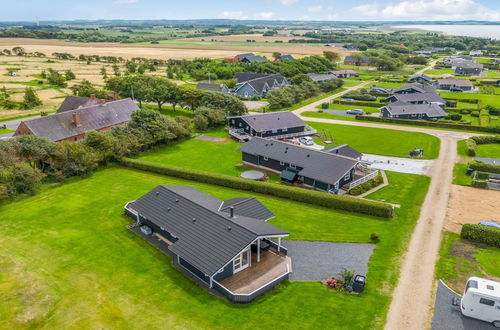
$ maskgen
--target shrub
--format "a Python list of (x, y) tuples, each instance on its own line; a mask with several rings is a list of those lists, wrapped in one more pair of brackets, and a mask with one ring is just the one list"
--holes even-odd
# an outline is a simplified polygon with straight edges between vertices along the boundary
[(491, 135), (485, 136), (487, 135), (483, 136), (474, 136), (470, 138), (476, 142), (476, 144), (487, 144), (500, 143), (500, 136), (498, 135)]
[(380, 240), (379, 234), (374, 232), (375, 233), (371, 233), (370, 238), (371, 241), (375, 243), (378, 243)]
[(378, 186), (383, 183), (383, 178), (381, 174), (380, 173), (375, 177), (373, 178), (368, 181), (361, 184), (353, 188), (348, 192), (350, 195), (357, 196), (373, 188)]
[(329, 103), (327, 102), (325, 102), (321, 104), (321, 109), (329, 109)]
[(154, 163), (135, 159), (123, 159), (121, 162), (124, 166), (137, 169), (165, 175), (236, 189), (275, 196), (300, 202), (307, 203), (324, 207), (388, 218), (393, 217), (393, 209), (391, 205), (378, 202), (359, 199), (346, 196), (341, 196), (295, 187), (274, 185), (264, 182), (250, 181), (243, 179), (226, 175), (197, 170), (191, 169), (187, 169), (171, 165)]
[(472, 139), (467, 139), (465, 145), (466, 150), (466, 154), (471, 157), (472, 157), (476, 156), (476, 151), (477, 147), (476, 142)]
[(488, 164), (478, 161), (471, 161), (468, 166), (474, 170), (484, 172), (500, 174), (500, 166), (498, 165), (494, 165)]
[(474, 224), (466, 224), (462, 226), (460, 237), (461, 235), (461, 238), (494, 246), (500, 248), (500, 229)]
[(454, 121), (458, 121), (462, 119), (462, 115), (457, 113), (454, 113), (450, 114), (450, 119)]
[(479, 117), (479, 111), (475, 110), (471, 112), (471, 116), (474, 117)]

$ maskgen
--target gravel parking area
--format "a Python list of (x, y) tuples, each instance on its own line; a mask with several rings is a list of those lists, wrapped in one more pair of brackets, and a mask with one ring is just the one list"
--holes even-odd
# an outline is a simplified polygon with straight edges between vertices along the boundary
[(436, 297), (434, 310), (434, 314), (432, 322), (432, 330), (488, 330), (495, 329), (491, 324), (478, 320), (466, 317), (461, 314), (458, 306), (452, 306), (452, 299), (460, 296), (448, 288), (440, 280), (439, 282)]
[(376, 169), (392, 171), (403, 173), (424, 175), (428, 175), (430, 170), (435, 161), (431, 160), (404, 158), (385, 156), (376, 155), (372, 154), (363, 154), (362, 160), (371, 163), (368, 168)]
[(289, 280), (300, 281), (318, 281), (325, 280), (331, 276), (335, 276), (345, 268), (353, 271), (357, 274), (366, 275), (368, 268), (368, 262), (375, 246), (371, 244), (345, 243), (315, 242), (313, 241), (286, 241), (282, 243), (288, 250), (288, 254), (292, 259), (292, 265), (293, 271)]

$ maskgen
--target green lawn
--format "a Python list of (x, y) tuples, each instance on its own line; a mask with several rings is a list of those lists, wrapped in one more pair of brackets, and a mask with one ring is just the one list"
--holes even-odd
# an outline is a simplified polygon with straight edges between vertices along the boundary
[(454, 75), (455, 72), (456, 71), (449, 68), (443, 68), (445, 69), (436, 70), (432, 69), (428, 70), (425, 71), (424, 74), (431, 75), (442, 75), (447, 74)]
[[(336, 94), (346, 90), (347, 89), (342, 87), (328, 93), (324, 93), (311, 98), (305, 100), (290, 107), (281, 109), (277, 109), (280, 111), (291, 111), (296, 110), (305, 106)], [(273, 111), (268, 109), (268, 107), (267, 107), (262, 110), (266, 111)]]
[(465, 144), (466, 146), (466, 140), (461, 140), (457, 142), (457, 146), (458, 162), (454, 164), (453, 179), (453, 184), (466, 186), (470, 186), (472, 182), (472, 177), (466, 174), (466, 171), (468, 167), (468, 163), (473, 159), (466, 154)]
[(444, 232), (440, 250), (440, 258), (436, 267), (436, 274), (437, 278), (442, 279), (453, 289), (458, 292), (462, 292), (467, 279), (472, 276), (488, 277), (494, 279), (500, 277), (500, 249), (460, 239), (458, 234), (448, 232)]
[(500, 158), (500, 144), (479, 144), (481, 145), (477, 145), (477, 147), (476, 156), (480, 157), (493, 158)]
[(301, 114), (302, 116), (314, 118), (322, 118), (338, 120), (355, 121), (356, 121), (355, 117), (351, 117), (338, 115), (322, 112), (314, 111), (306, 111)]
[(356, 80), (343, 80), (344, 83), (343, 84), (344, 87), (353, 87), (358, 85), (362, 83), (362, 81)]
[(368, 242), (370, 233), (377, 232), (381, 238), (370, 260), (366, 292), (361, 295), (351, 295), (330, 290), (317, 282), (286, 282), (249, 305), (235, 305), (209, 294), (171, 266), (171, 259), (128, 230), (125, 225), (131, 221), (123, 215), (123, 207), (126, 202), (137, 198), (159, 184), (190, 185), (222, 199), (250, 195), (248, 193), (116, 167), (97, 171), (86, 179), (75, 179), (59, 186), (45, 187), (38, 195), (23, 198), (1, 206), (2, 216), (0, 223), (0, 297), (0, 328), (8, 329), (31, 328), (123, 328), (172, 329), (249, 329), (262, 328), (285, 329), (382, 329), (397, 277), (401, 256), (408, 242), (428, 185), (428, 177), (397, 174), (397, 181), (405, 185), (404, 189), (396, 190), (387, 187), (376, 196), (402, 205), (393, 221), (336, 211), (261, 195), (256, 196), (277, 215), (273, 223), (291, 232), (291, 239)]
[[(440, 96), (444, 98), (459, 99), (477, 99), (482, 101), (482, 105), (491, 105), (495, 107), (500, 108), (500, 95), (490, 94), (478, 94), (470, 93), (450, 92), (439, 92)], [(477, 107), (477, 105), (473, 104), (469, 104), (467, 108)]]
[(10, 133), (14, 131), (10, 129), (6, 129), (0, 128), (0, 134)]
[(384, 82), (375, 82), (374, 80), (373, 84), (370, 84), (370, 86), (373, 86), (385, 88), (397, 88), (404, 85), (406, 83), (402, 83)]
[(423, 148), (424, 150), (426, 159), (433, 159), (437, 158), (439, 151), (439, 138), (423, 133), (399, 131), (367, 127), (358, 127), (343, 125), (308, 122), (310, 126), (318, 130), (319, 134), (327, 133), (327, 139), (333, 139), (334, 144), (342, 144), (346, 143), (363, 153), (368, 153), (400, 157), (407, 157), (409, 152), (414, 148)]
[[(365, 111), (367, 113), (372, 113), (379, 112), (379, 106), (370, 107), (366, 106), (351, 105), (345, 104), (336, 104), (330, 103), (329, 108), (329, 109), (334, 110), (344, 110), (357, 109), (361, 109)], [(321, 109), (321, 106), (317, 107)]]

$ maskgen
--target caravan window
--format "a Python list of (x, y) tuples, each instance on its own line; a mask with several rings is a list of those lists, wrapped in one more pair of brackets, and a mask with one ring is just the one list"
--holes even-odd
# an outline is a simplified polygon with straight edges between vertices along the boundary
[(477, 289), (478, 287), (478, 282), (474, 280), (471, 280), (467, 282), (465, 293), (467, 292), (469, 288), (473, 288)]
[(479, 303), (490, 306), (494, 306), (495, 302), (496, 301), (484, 298), (480, 298)]

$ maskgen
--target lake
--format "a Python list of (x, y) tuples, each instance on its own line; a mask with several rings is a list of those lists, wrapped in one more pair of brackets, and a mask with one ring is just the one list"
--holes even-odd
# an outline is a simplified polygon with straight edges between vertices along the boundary
[(417, 29), (442, 32), (449, 35), (462, 36), (476, 37), (489, 38), (500, 40), (500, 25), (437, 25), (405, 25), (393, 26), (393, 28), (402, 29)]

